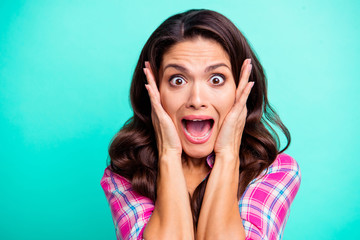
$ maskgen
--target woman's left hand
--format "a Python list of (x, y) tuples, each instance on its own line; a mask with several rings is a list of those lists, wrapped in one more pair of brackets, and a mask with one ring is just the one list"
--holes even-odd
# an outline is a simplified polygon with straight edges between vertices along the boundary
[(246, 103), (251, 90), (255, 82), (248, 82), (252, 67), (251, 59), (246, 59), (243, 64), (241, 70), (240, 78), (238, 86), (236, 90), (236, 95), (235, 102), (233, 106), (225, 118), (223, 122), (216, 140), (214, 148), (215, 156), (220, 157), (229, 156), (229, 154), (237, 159), (238, 159), (239, 155), (239, 151), (244, 127), (246, 122), (247, 112)]

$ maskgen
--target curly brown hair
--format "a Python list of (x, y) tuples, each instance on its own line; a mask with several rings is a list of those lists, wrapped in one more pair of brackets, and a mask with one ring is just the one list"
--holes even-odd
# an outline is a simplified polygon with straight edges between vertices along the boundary
[[(235, 25), (227, 18), (221, 14), (214, 11), (202, 9), (194, 9), (170, 17), (161, 24), (152, 34), (143, 48), (133, 75), (130, 93), (132, 107), (134, 114), (114, 137), (109, 147), (110, 170), (128, 179), (132, 185), (132, 189), (156, 202), (156, 186), (158, 171), (158, 154), (154, 129), (151, 118), (151, 103), (145, 86), (146, 80), (143, 70), (145, 61), (149, 61), (157, 82), (159, 84), (159, 71), (164, 53), (174, 44), (200, 36), (204, 38), (216, 40), (222, 46), (229, 56), (232, 67), (232, 74), (238, 86), (241, 67), (245, 59), (250, 58), (253, 68), (249, 81), (256, 82), (247, 100), (247, 117), (241, 143), (239, 155), (240, 159), (238, 196), (239, 200), (248, 184), (264, 170), (272, 164), (278, 154), (286, 150), (291, 140), (289, 131), (284, 125), (275, 111), (269, 104), (267, 96), (267, 81), (262, 67), (254, 52), (245, 38)], [(196, 189), (190, 199), (194, 223), (196, 227), (208, 178), (206, 178)], [(286, 146), (280, 151), (280, 139), (271, 124), (281, 129), (287, 140)]]

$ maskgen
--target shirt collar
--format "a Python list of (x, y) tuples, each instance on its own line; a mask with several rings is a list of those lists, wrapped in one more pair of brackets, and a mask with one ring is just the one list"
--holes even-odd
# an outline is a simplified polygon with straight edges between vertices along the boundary
[(212, 169), (214, 165), (215, 159), (215, 155), (213, 151), (209, 156), (208, 154), (206, 161), (209, 167)]

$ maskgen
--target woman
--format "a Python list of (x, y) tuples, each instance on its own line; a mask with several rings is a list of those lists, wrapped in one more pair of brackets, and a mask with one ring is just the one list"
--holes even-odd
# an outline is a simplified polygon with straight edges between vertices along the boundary
[[(208, 10), (191, 10), (168, 18), (156, 29), (143, 48), (133, 76), (130, 95), (134, 115), (115, 136), (109, 148), (111, 163), (105, 170), (101, 183), (110, 205), (118, 239), (281, 239), (291, 204), (300, 186), (300, 170), (295, 160), (283, 152), (290, 144), (290, 134), (268, 102), (265, 76), (261, 65), (244, 37), (231, 21), (219, 13)], [(268, 122), (280, 128), (287, 138), (287, 145), (280, 152), (278, 136)]]

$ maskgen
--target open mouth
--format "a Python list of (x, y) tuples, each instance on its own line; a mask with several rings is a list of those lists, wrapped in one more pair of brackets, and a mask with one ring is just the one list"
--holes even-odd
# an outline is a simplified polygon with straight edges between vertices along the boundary
[(182, 126), (186, 136), (189, 141), (193, 143), (203, 143), (207, 141), (211, 135), (214, 123), (214, 120), (209, 118), (210, 119), (198, 119), (194, 118), (196, 119), (182, 119)]

